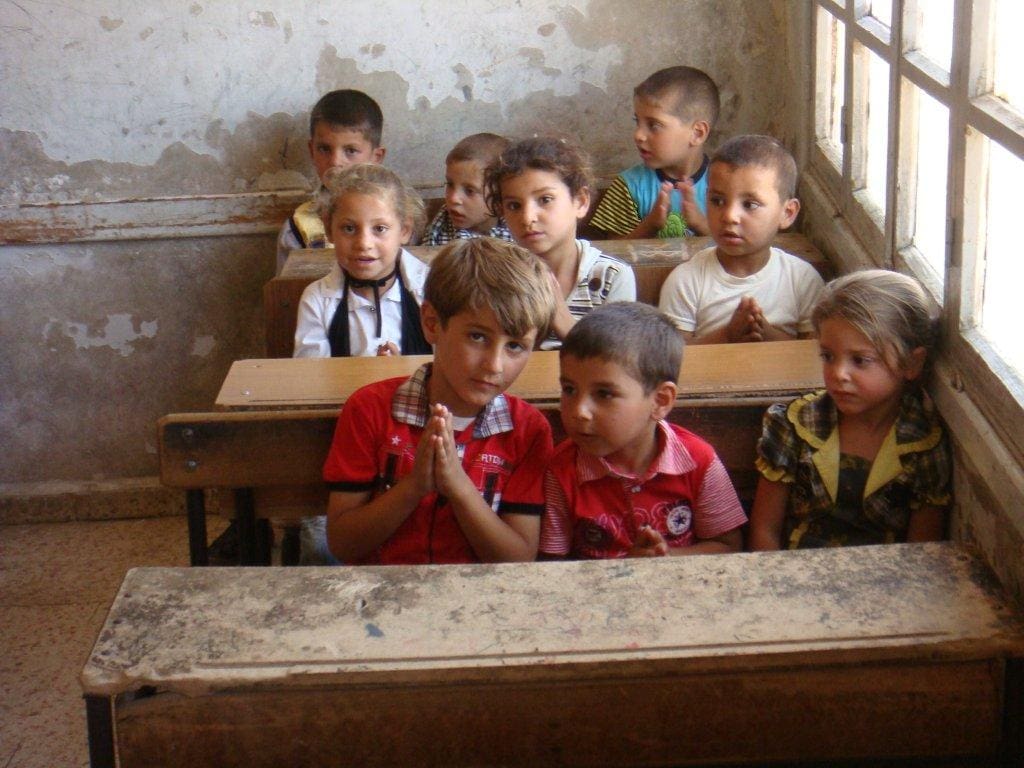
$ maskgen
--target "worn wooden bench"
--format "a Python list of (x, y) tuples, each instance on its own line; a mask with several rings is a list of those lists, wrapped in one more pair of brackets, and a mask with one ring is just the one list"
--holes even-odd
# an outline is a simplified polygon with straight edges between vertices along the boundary
[[(295, 250), (290, 256), (281, 274), (264, 285), (264, 308), (266, 324), (266, 353), (268, 357), (291, 357), (293, 349), (297, 309), (302, 292), (309, 283), (324, 276), (334, 262), (334, 249)], [(662, 283), (673, 268), (712, 243), (709, 237), (678, 239), (617, 240), (595, 241), (595, 245), (605, 252), (623, 259), (632, 265), (637, 279), (638, 300), (657, 305)], [(775, 241), (778, 246), (807, 260), (816, 267), (825, 279), (832, 277), (832, 268), (826, 259), (802, 234), (786, 233), (778, 236)], [(428, 262), (440, 248), (418, 246), (408, 249), (418, 257)]]
[(953, 542), (789, 552), (610, 561), (491, 565), (281, 569), (134, 569), (127, 574), (80, 678), (86, 699), (92, 766), (343, 766), (551, 766), (841, 763), (913, 758), (915, 765), (1019, 765), (1024, 628), (982, 562)]
[[(376, 358), (276, 359), (235, 362), (216, 400), (222, 411), (168, 415), (158, 421), (158, 444), (162, 484), (186, 491), (192, 564), (207, 565), (205, 490), (214, 488), (231, 490), (242, 542), (242, 563), (264, 562), (266, 553), (257, 551), (255, 516), (288, 519), (324, 512), (327, 494), (320, 475), (339, 409), (350, 394), (367, 382), (411, 373), (430, 356), (401, 356)], [(680, 374), (680, 395), (670, 419), (695, 431), (716, 447), (743, 499), (750, 501), (755, 484), (754, 445), (760, 432), (760, 420), (766, 405), (821, 386), (821, 372), (816, 341), (807, 340), (758, 344), (693, 346), (687, 350)], [(509, 391), (539, 406), (549, 418), (558, 439), (563, 435), (557, 409), (559, 392), (557, 352), (536, 352)]]

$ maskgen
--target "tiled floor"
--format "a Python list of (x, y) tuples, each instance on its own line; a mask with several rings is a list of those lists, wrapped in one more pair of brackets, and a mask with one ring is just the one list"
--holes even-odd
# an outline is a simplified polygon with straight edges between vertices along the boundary
[[(154, 519), (56, 523), (0, 527), (0, 742), (0, 768), (19, 768), (88, 765), (84, 709), (78, 677), (126, 571), (134, 566), (179, 566), (188, 564), (186, 519), (179, 516)], [(225, 523), (217, 518), (209, 518), (210, 537), (217, 535)]]

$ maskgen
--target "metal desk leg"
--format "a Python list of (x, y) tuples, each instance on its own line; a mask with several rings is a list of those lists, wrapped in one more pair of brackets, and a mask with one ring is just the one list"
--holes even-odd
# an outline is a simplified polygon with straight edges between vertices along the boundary
[(202, 489), (191, 489), (186, 491), (186, 500), (188, 520), (190, 560), (192, 566), (205, 566), (209, 565), (207, 543), (207, 535), (204, 493)]
[(115, 768), (115, 757), (112, 714), (112, 703), (110, 697), (85, 695), (90, 764), (91, 768)]

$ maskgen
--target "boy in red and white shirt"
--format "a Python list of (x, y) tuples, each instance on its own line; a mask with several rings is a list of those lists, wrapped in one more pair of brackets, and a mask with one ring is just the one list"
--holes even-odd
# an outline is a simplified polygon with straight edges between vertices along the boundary
[(434, 359), (407, 379), (390, 379), (365, 386), (351, 396), (341, 412), (323, 474), (331, 491), (328, 506), (328, 544), (335, 557), (348, 564), (393, 564), (525, 561), (536, 558), (543, 502), (542, 477), (553, 448), (550, 427), (543, 415), (529, 404), (504, 393), (524, 368), (537, 338), (545, 338), (555, 304), (547, 268), (536, 257), (518, 246), (487, 237), (453, 242), (434, 258), (425, 285), (421, 316), (425, 338), (434, 347)]
[(665, 420), (674, 405), (684, 342), (672, 323), (654, 308), (634, 301), (602, 305), (580, 320), (565, 338), (560, 353), (561, 415), (568, 439), (556, 448), (545, 479), (546, 504), (539, 549), (545, 556), (587, 558), (675, 555), (739, 551), (742, 545), (741, 527), (747, 519), (724, 467), (711, 446), (696, 435)]

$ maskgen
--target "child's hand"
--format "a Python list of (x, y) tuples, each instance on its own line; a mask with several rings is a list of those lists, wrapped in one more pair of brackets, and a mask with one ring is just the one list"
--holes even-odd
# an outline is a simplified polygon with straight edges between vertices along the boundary
[(396, 356), (401, 354), (400, 350), (394, 342), (390, 341), (386, 341), (377, 347), (376, 356)]
[(639, 531), (631, 549), (626, 556), (631, 557), (653, 557), (666, 556), (668, 553), (668, 546), (661, 534), (657, 531), (648, 525), (644, 525)]
[(435, 461), (435, 450), (434, 431), (430, 425), (433, 419), (429, 419), (417, 446), (412, 471), (408, 477), (415, 485), (417, 496), (422, 497), (437, 490), (434, 467)]
[(671, 194), (673, 187), (671, 182), (666, 181), (661, 184), (656, 200), (650, 211), (641, 222), (641, 226), (654, 237), (666, 224), (667, 218), (671, 208)]
[(758, 319), (759, 315), (763, 319), (756, 301), (751, 296), (744, 296), (740, 300), (726, 328), (726, 336), (729, 343), (763, 341), (763, 328)]
[(433, 474), (438, 492), (449, 497), (456, 495), (457, 484), (469, 481), (462, 466), (455, 441), (452, 414), (444, 405), (435, 404), (428, 426), (434, 448)]
[(708, 235), (710, 231), (705, 214), (701, 210), (697, 201), (694, 186), (692, 179), (685, 179), (676, 183), (675, 187), (681, 192), (681, 208), (687, 227), (698, 235)]

